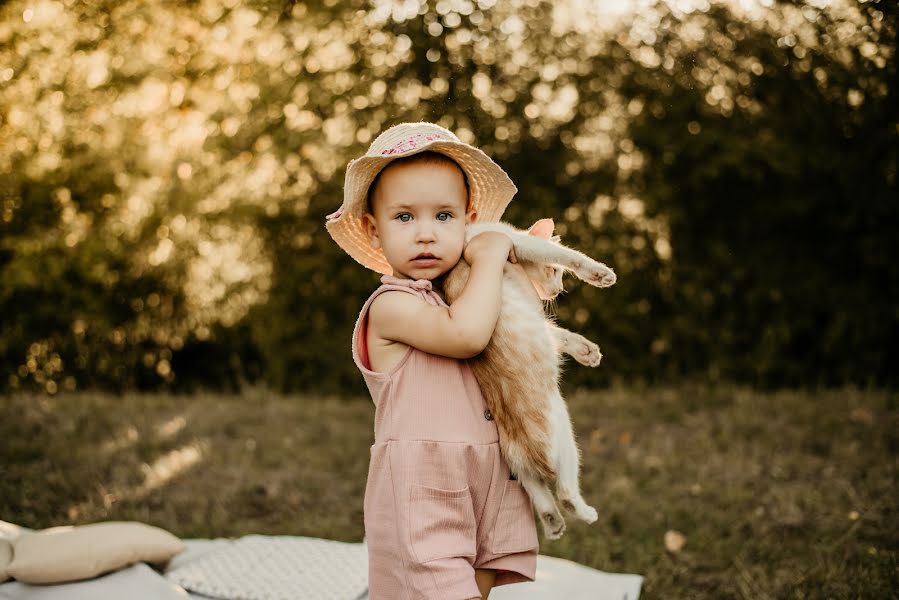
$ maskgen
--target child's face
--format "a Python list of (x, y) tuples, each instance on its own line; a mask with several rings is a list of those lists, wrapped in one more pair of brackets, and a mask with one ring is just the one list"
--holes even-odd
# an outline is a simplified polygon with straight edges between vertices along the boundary
[(451, 270), (462, 256), (465, 224), (475, 221), (475, 211), (466, 211), (468, 196), (462, 171), (455, 165), (408, 163), (388, 166), (382, 173), (372, 198), (372, 214), (365, 215), (364, 220), (372, 248), (381, 248), (387, 261), (393, 268), (395, 277), (432, 280)]

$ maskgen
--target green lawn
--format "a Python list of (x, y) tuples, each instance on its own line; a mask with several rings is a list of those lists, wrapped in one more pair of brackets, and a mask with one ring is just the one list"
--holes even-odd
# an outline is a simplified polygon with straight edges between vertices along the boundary
[[(572, 559), (606, 571), (640, 573), (645, 577), (643, 598), (896, 598), (899, 593), (899, 492), (896, 481), (899, 450), (899, 397), (895, 393), (853, 390), (761, 393), (738, 387), (683, 387), (580, 392), (568, 398), (582, 451), (584, 496), (600, 511), (600, 520), (591, 526), (570, 522), (566, 535), (556, 543), (541, 539), (541, 553)], [(0, 519), (35, 528), (109, 520), (138, 520), (165, 528), (182, 537), (234, 537), (249, 533), (316, 536), (348, 541), (362, 540), (362, 502), (374, 411), (369, 400), (277, 395), (252, 389), (241, 396), (108, 395), (90, 392), (52, 397), (17, 395), (2, 398), (0, 417)], [(677, 553), (665, 549), (664, 536), (671, 529), (685, 535), (686, 543)]]

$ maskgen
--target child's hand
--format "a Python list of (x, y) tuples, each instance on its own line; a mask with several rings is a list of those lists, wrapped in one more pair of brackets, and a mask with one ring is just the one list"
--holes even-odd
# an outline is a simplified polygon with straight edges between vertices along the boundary
[(472, 238), (465, 246), (463, 252), (463, 257), (468, 264), (473, 264), (478, 261), (491, 257), (499, 257), (512, 263), (516, 263), (517, 259), (514, 253), (514, 247), (509, 236), (503, 233), (492, 231), (486, 231), (480, 233)]

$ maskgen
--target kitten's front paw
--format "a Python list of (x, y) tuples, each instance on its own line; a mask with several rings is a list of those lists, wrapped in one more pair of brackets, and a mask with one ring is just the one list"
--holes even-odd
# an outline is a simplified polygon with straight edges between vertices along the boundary
[(584, 266), (576, 268), (574, 272), (577, 277), (591, 285), (598, 287), (608, 287), (612, 285), (617, 281), (617, 277), (613, 270), (604, 264), (595, 261), (591, 261)]
[(571, 356), (581, 364), (585, 366), (594, 367), (598, 366), (601, 362), (602, 356), (599, 346), (583, 337), (581, 337), (572, 344), (572, 351)]

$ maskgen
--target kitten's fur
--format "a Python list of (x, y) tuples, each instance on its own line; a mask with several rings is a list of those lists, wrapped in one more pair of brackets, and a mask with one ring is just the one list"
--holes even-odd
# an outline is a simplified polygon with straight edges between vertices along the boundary
[[(597, 512), (583, 500), (579, 488), (579, 454), (566, 404), (559, 390), (559, 369), (562, 351), (584, 365), (597, 366), (602, 358), (598, 346), (580, 335), (556, 326), (545, 314), (542, 301), (555, 298), (562, 290), (562, 275), (566, 269), (593, 286), (606, 287), (615, 283), (617, 277), (609, 267), (559, 243), (559, 236), (551, 236), (554, 225), (552, 219), (542, 219), (525, 232), (505, 223), (477, 223), (466, 226), (466, 242), (479, 233), (488, 230), (506, 233), (512, 240), (516, 257), (523, 269), (506, 268), (503, 277), (501, 312), (492, 337), (484, 352), (469, 361), (498, 428), (500, 445), (510, 469), (519, 479), (529, 494), (549, 539), (562, 536), (565, 524), (550, 487), (554, 482), (556, 496), (564, 508), (589, 524), (597, 519)], [(442, 280), (447, 302), (451, 303), (461, 294), (471, 269), (463, 259)]]

